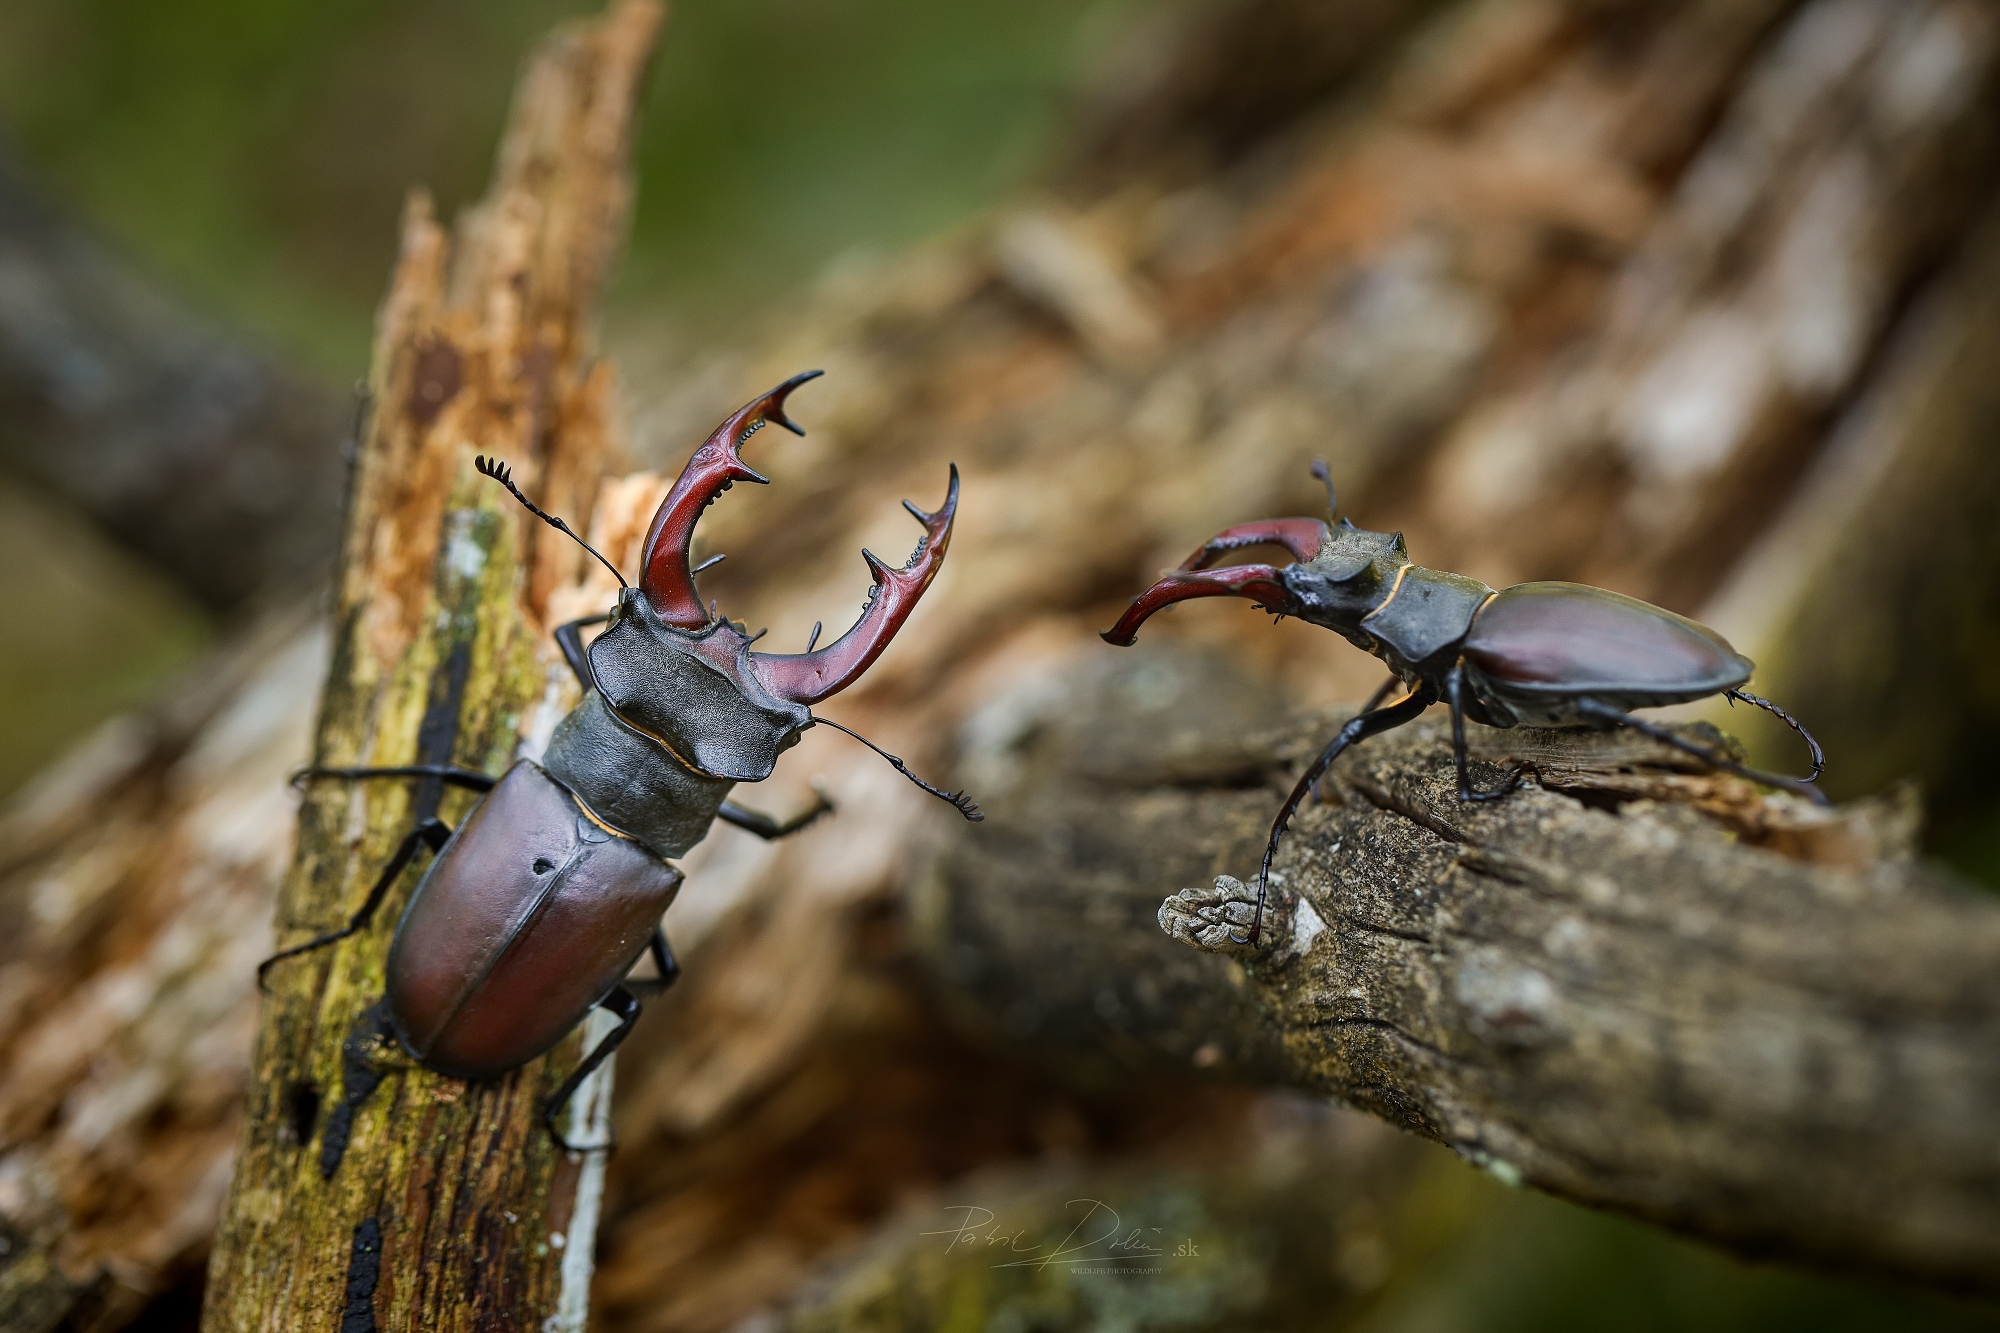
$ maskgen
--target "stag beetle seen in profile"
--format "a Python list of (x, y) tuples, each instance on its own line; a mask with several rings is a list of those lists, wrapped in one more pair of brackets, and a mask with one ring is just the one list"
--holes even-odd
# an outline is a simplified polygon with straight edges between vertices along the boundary
[[(679, 973), (658, 922), (683, 881), (672, 860), (697, 844), (717, 817), (769, 840), (797, 831), (831, 809), (823, 794), (815, 807), (783, 824), (727, 800), (733, 784), (768, 778), (779, 755), (817, 722), (847, 731), (809, 708), (855, 682), (886, 648), (938, 571), (951, 535), (960, 482), (954, 465), (945, 502), (934, 515), (904, 503), (925, 529), (908, 563), (895, 570), (864, 550), (875, 581), (857, 623), (836, 641), (817, 651), (818, 625), (802, 655), (759, 654), (742, 626), (713, 614), (696, 594), (688, 547), (700, 512), (735, 481), (767, 482), (739, 458), (742, 442), (768, 421), (803, 434), (784, 414), (784, 400), (818, 371), (798, 375), (732, 414), (693, 455), (651, 522), (637, 588), (610, 566), (622, 589), (611, 612), (562, 625), (554, 635), (586, 694), (559, 724), (540, 762), (521, 759), (499, 778), (446, 765), (307, 769), (301, 778), (430, 778), (484, 793), (455, 831), (433, 817), (405, 838), (347, 925), (271, 956), (258, 970), (361, 931), (420, 847), (436, 854), (402, 914), (387, 960), (386, 1026), (419, 1064), (466, 1081), (496, 1078), (543, 1054), (600, 1004), (620, 1020), (557, 1090), (543, 1111), (550, 1134), (568, 1149), (555, 1117), (581, 1083), (629, 1035), (641, 1008), (626, 975), (650, 948), (663, 990)], [(481, 458), (477, 465), (539, 517), (605, 558), (520, 493), (503, 465)], [(978, 821), (976, 805), (919, 780), (902, 762), (857, 736), (918, 785)], [(608, 628), (585, 648), (580, 630), (608, 620)]]
[[(1468, 774), (1464, 720), (1505, 728), (1520, 725), (1630, 727), (1722, 769), (1826, 802), (1812, 782), (1824, 769), (1820, 748), (1803, 727), (1776, 705), (1742, 691), (1753, 665), (1711, 629), (1647, 603), (1606, 590), (1564, 582), (1531, 582), (1496, 591), (1468, 577), (1412, 564), (1402, 534), (1365, 531), (1344, 519), (1334, 529), (1318, 519), (1288, 518), (1242, 524), (1220, 532), (1138, 598), (1102, 638), (1129, 647), (1146, 618), (1175, 602), (1231, 594), (1255, 600), (1265, 610), (1328, 628), (1387, 663), (1394, 675), (1310, 764), (1274, 820), (1259, 872), (1257, 908), (1246, 944), (1257, 944), (1271, 861), (1292, 815), (1339, 754), (1355, 743), (1407, 723), (1441, 698), (1450, 707), (1460, 800), (1487, 802), (1511, 793), (1531, 766), (1517, 766), (1496, 791), (1475, 791)], [(1800, 733), (1812, 750), (1813, 774), (1804, 780), (1758, 772), (1626, 712), (1719, 694), (1769, 710)], [(1210, 567), (1222, 554), (1259, 545), (1284, 548), (1296, 563)], [(1328, 486), (1329, 518), (1337, 516), (1337, 500), (1324, 463), (1315, 463), (1313, 473)], [(1409, 689), (1402, 701), (1381, 706), (1398, 683)]]

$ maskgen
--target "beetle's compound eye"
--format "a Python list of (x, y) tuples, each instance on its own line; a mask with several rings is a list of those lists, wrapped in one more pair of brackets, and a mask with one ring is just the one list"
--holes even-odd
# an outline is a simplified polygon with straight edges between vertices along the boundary
[(555, 869), (555, 863), (546, 858), (537, 858), (532, 865), (532, 872), (538, 876), (546, 874)]

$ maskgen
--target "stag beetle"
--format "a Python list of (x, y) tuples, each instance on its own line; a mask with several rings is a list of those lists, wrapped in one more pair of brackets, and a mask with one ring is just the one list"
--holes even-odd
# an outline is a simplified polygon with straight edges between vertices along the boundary
[[(1412, 564), (1402, 534), (1365, 531), (1344, 518), (1333, 529), (1319, 519), (1287, 518), (1242, 524), (1221, 531), (1139, 597), (1101, 638), (1128, 647), (1149, 615), (1182, 600), (1223, 595), (1245, 596), (1280, 618), (1291, 615), (1333, 631), (1384, 661), (1394, 673), (1308, 767), (1274, 820), (1261, 863), (1255, 915), (1246, 944), (1257, 945), (1272, 858), (1294, 812), (1339, 754), (1355, 743), (1405, 724), (1442, 698), (1450, 710), (1460, 800), (1493, 801), (1513, 792), (1533, 766), (1518, 765), (1495, 791), (1475, 791), (1468, 774), (1464, 719), (1500, 728), (1519, 725), (1629, 727), (1730, 772), (1827, 802), (1813, 782), (1825, 768), (1821, 749), (1805, 728), (1777, 705), (1742, 690), (1754, 665), (1704, 625), (1631, 597), (1571, 582), (1531, 582), (1496, 591), (1472, 578)], [(1685, 702), (1717, 694), (1770, 711), (1803, 736), (1812, 753), (1813, 775), (1801, 780), (1749, 769), (1712, 750), (1629, 714), (1628, 709)], [(1283, 547), (1296, 563), (1209, 567), (1225, 553), (1256, 546)], [(1324, 461), (1312, 469), (1328, 491), (1329, 520), (1338, 515), (1338, 499)], [(1394, 705), (1381, 706), (1400, 683), (1409, 693)]]
[[(271, 965), (362, 931), (420, 847), (435, 854), (402, 915), (387, 959), (386, 1026), (420, 1065), (473, 1082), (498, 1077), (543, 1054), (599, 1005), (620, 1019), (542, 1108), (545, 1126), (559, 1145), (582, 1152), (563, 1137), (555, 1118), (582, 1082), (629, 1035), (641, 1010), (634, 989), (665, 989), (680, 973), (658, 922), (683, 882), (673, 859), (697, 844), (717, 817), (769, 840), (800, 830), (832, 808), (823, 793), (814, 807), (784, 823), (726, 799), (735, 784), (768, 778), (779, 755), (818, 722), (855, 736), (918, 785), (975, 821), (983, 817), (971, 800), (924, 783), (897, 758), (809, 708), (853, 683), (879, 656), (913, 610), (946, 556), (960, 488), (955, 465), (941, 510), (929, 515), (904, 501), (925, 530), (908, 562), (895, 570), (864, 549), (874, 583), (857, 623), (832, 644), (818, 649), (819, 625), (801, 655), (751, 652), (755, 636), (702, 604), (689, 565), (689, 545), (699, 514), (735, 481), (768, 482), (741, 461), (740, 445), (767, 422), (804, 434), (783, 412), (786, 397), (820, 371), (797, 375), (734, 413), (695, 451), (650, 524), (637, 588), (561, 520), (543, 512), (517, 488), (504, 464), (481, 457), (476, 464), (539, 518), (576, 540), (617, 576), (622, 590), (610, 612), (563, 624), (553, 635), (586, 694), (556, 728), (540, 762), (521, 758), (501, 778), (448, 765), (306, 769), (300, 779), (430, 778), (483, 793), (456, 830), (426, 818), (402, 842), (347, 925), (272, 955), (259, 968), (260, 986)], [(660, 976), (649, 985), (626, 976), (648, 949)], [(609, 627), (585, 648), (581, 630), (606, 621)]]

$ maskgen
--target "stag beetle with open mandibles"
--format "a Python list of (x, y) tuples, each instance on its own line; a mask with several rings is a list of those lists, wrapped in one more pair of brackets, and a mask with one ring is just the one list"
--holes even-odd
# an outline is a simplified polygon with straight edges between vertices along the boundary
[[(696, 450), (651, 522), (636, 588), (564, 523), (540, 510), (515, 486), (505, 466), (481, 457), (477, 465), (538, 517), (577, 540), (618, 576), (621, 592), (611, 612), (562, 625), (554, 636), (586, 693), (558, 725), (540, 762), (521, 758), (500, 778), (447, 765), (307, 769), (300, 778), (428, 778), (484, 793), (455, 831), (432, 817), (404, 839), (347, 925), (275, 954), (260, 969), (363, 930), (420, 847), (436, 854), (402, 914), (387, 960), (386, 1025), (409, 1054), (429, 1069), (467, 1080), (493, 1079), (539, 1057), (600, 1004), (620, 1020), (551, 1097), (542, 1114), (549, 1133), (569, 1150), (555, 1117), (581, 1083), (629, 1035), (641, 1008), (626, 975), (650, 948), (663, 990), (679, 973), (658, 922), (683, 881), (672, 859), (694, 847), (717, 817), (769, 840), (797, 831), (831, 809), (827, 800), (785, 823), (728, 801), (733, 785), (768, 778), (779, 755), (817, 722), (847, 731), (809, 708), (853, 683), (882, 653), (934, 578), (946, 553), (960, 488), (954, 465), (944, 503), (934, 515), (904, 503), (925, 529), (908, 563), (895, 570), (864, 550), (875, 581), (857, 623), (836, 641), (817, 650), (818, 626), (802, 655), (753, 653), (754, 636), (701, 603), (689, 564), (690, 541), (699, 514), (735, 481), (767, 482), (739, 457), (742, 443), (767, 422), (804, 434), (784, 413), (784, 400), (816, 371), (798, 375), (735, 412)], [(857, 734), (914, 783), (976, 820), (983, 817), (963, 793), (942, 792)], [(582, 628), (609, 621), (608, 628), (585, 648)]]
[[(1580, 584), (1532, 581), (1496, 592), (1473, 578), (1414, 565), (1401, 534), (1366, 531), (1343, 519), (1334, 527), (1314, 518), (1284, 518), (1226, 528), (1137, 598), (1103, 639), (1127, 647), (1146, 618), (1175, 602), (1218, 595), (1245, 596), (1279, 617), (1294, 616), (1336, 632), (1386, 662), (1394, 674), (1307, 768), (1275, 819), (1259, 870), (1257, 906), (1246, 944), (1257, 945), (1271, 861), (1294, 812), (1341, 752), (1355, 743), (1409, 722), (1441, 698), (1450, 707), (1460, 800), (1491, 801), (1513, 792), (1531, 766), (1517, 766), (1498, 790), (1475, 791), (1468, 772), (1464, 720), (1507, 729), (1516, 725), (1630, 727), (1732, 773), (1827, 801), (1811, 783), (1824, 769), (1820, 747), (1800, 724), (1776, 705), (1743, 691), (1753, 665), (1708, 627), (1633, 598)], [(1625, 711), (1688, 701), (1717, 694), (1767, 709), (1800, 733), (1812, 751), (1813, 775), (1803, 780), (1755, 771)], [(1255, 546), (1280, 546), (1296, 563), (1210, 567), (1225, 553)], [(1330, 520), (1339, 505), (1325, 463), (1316, 461), (1312, 472), (1327, 486)], [(1398, 683), (1409, 689), (1402, 701), (1381, 706)]]

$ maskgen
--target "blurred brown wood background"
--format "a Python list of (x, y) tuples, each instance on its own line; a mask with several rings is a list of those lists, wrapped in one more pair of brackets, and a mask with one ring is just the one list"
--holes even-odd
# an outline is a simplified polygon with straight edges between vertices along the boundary
[[(1322, 506), (1306, 463), (1326, 456), (1357, 522), (1405, 531), (1416, 558), (1500, 584), (1533, 577), (1596, 581), (1711, 621), (1761, 664), (1756, 687), (1806, 717), (1828, 745), (1830, 789), (1852, 798), (1914, 775), (1946, 840), (1992, 806), (1986, 755), (2000, 722), (1990, 646), (2000, 617), (2000, 466), (1989, 443), (2000, 314), (2000, 223), (1993, 209), (1996, 11), (1972, 0), (1493, 0), (1423, 5), (1246, 0), (1166, 11), (1129, 42), (1130, 61), (1075, 113), (1072, 160), (1041, 192), (893, 261), (837, 268), (748, 347), (720, 351), (676, 381), (627, 385), (635, 459), (668, 470), (736, 402), (807, 365), (829, 373), (796, 403), (807, 437), (758, 436), (753, 460), (777, 485), (733, 492), (705, 518), (701, 553), (728, 552), (703, 589), (785, 646), (857, 604), (867, 579), (856, 549), (903, 550), (914, 535), (893, 499), (931, 503), (947, 459), (964, 470), (965, 503), (951, 555), (922, 612), (863, 684), (826, 710), (932, 773), (1031, 733), (1056, 685), (1107, 652), (1093, 635), (1152, 574), (1226, 522)], [(619, 1056), (618, 1132), (593, 1310), (600, 1329), (729, 1329), (760, 1313), (804, 1327), (930, 1327), (963, 1276), (932, 1248), (942, 1200), (1061, 1221), (1063, 1200), (1094, 1192), (1234, 1236), (1175, 1298), (1210, 1322), (1318, 1328), (1373, 1299), (1421, 1246), (1397, 1219), (1419, 1159), (1375, 1128), (1181, 1072), (1080, 1075), (962, 1024), (907, 940), (901, 898), (941, 826), (920, 795), (843, 737), (815, 732), (756, 801), (785, 811), (822, 775), (840, 816), (775, 847), (721, 829), (688, 858), (690, 885), (667, 925), (689, 974)], [(294, 803), (282, 775), (304, 757), (327, 639), (309, 613), (256, 616), (182, 687), (107, 726), (20, 795), (0, 826), (1, 1305), (22, 1328), (111, 1327), (185, 1307), (208, 1249), (237, 1138), (274, 887), (290, 853)], [(1148, 628), (1149, 641), (1223, 652), (1270, 691), (1242, 699), (1244, 728), (1365, 694), (1379, 669), (1323, 634), (1205, 605)], [(1020, 1279), (980, 1298), (1082, 1323), (1097, 1298)], [(328, 488), (301, 486), (299, 507), (227, 519), (268, 535), (333, 529)], [(649, 493), (643, 477), (599, 492), (594, 523), (614, 536)], [(154, 459), (111, 413), (75, 422), (79, 437)], [(325, 425), (298, 434), (302, 477), (340, 448)], [(1729, 717), (1773, 763), (1792, 760), (1783, 738)], [(75, 487), (8, 437), (8, 465)], [(17, 392), (55, 419), (63, 400), (28, 378)], [(122, 502), (72, 501), (116, 528)], [(973, 763), (967, 783), (1009, 780)]]

